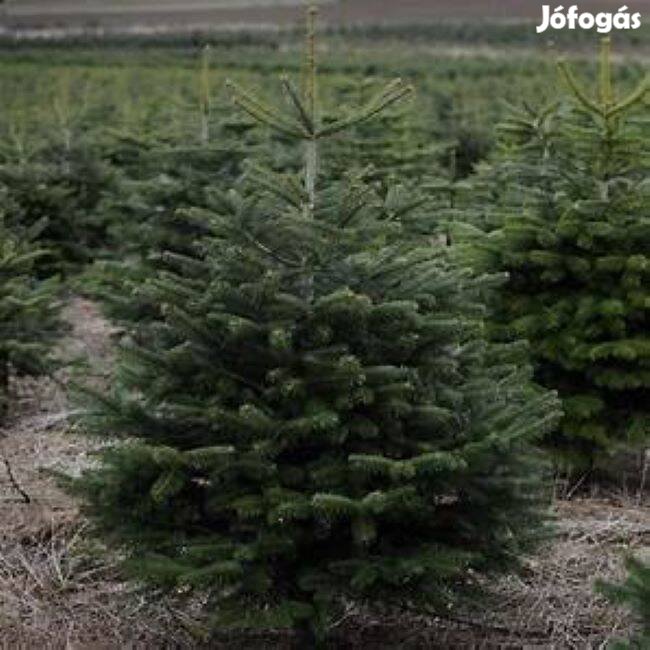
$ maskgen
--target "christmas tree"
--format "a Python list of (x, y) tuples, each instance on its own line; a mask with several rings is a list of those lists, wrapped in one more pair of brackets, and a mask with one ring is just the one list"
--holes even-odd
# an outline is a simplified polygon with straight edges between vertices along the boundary
[(18, 110), (8, 121), (6, 135), (0, 141), (0, 186), (5, 202), (5, 216), (7, 225), (18, 234), (38, 231), (38, 245), (50, 252), (36, 261), (35, 269), (42, 278), (77, 271), (97, 254), (111, 247), (107, 230), (108, 224), (98, 207), (105, 193), (112, 189), (113, 169), (102, 159), (100, 147), (88, 130), (88, 85), (74, 83), (67, 71), (55, 73), (54, 90), (47, 113), (38, 123), (31, 122), (28, 111)]
[[(40, 375), (50, 370), (54, 364), (52, 349), (62, 329), (59, 319), (60, 306), (57, 295), (59, 290), (57, 279), (37, 280), (35, 276), (35, 266), (47, 253), (32, 245), (29, 240), (20, 239), (6, 227), (4, 220), (0, 218), (0, 330), (2, 334), (0, 340), (0, 424), (9, 412), (10, 380), (13, 375)], [(31, 232), (32, 237), (38, 232)]]
[(87, 143), (63, 147), (56, 143), (44, 143), (37, 156), (26, 161), (7, 156), (0, 164), (0, 188), (11, 208), (6, 215), (7, 225), (17, 232), (28, 233), (37, 227), (39, 245), (49, 250), (50, 254), (37, 261), (36, 268), (40, 276), (45, 278), (57, 273), (67, 274), (77, 270), (109, 247), (108, 223), (98, 207), (104, 194), (110, 188), (113, 176), (109, 166), (102, 162), (93, 147)]
[(230, 86), (236, 105), (265, 124), (304, 143), (303, 175), (283, 176), (252, 166), (246, 191), (221, 194), (221, 206), (193, 211), (209, 227), (202, 258), (170, 253), (166, 270), (151, 277), (141, 290), (160, 313), (148, 326), (148, 335), (126, 346), (112, 393), (91, 396), (84, 421), (89, 430), (119, 441), (106, 447), (99, 464), (71, 483), (104, 537), (123, 549), (132, 574), (149, 585), (204, 594), (216, 627), (291, 627), (301, 632), (301, 648), (322, 643), (333, 617), (349, 602), (449, 609), (472, 582), (472, 572), (508, 568), (543, 533), (546, 504), (541, 477), (543, 465), (530, 443), (551, 430), (559, 416), (555, 394), (534, 388), (519, 345), (491, 345), (485, 339), (479, 295), (497, 280), (491, 276), (476, 277), (452, 264), (447, 246), (415, 245), (401, 213), (354, 174), (332, 181), (319, 172), (319, 142), (373, 117), (411, 92), (397, 79), (364, 106), (324, 125), (318, 103), (313, 17), (310, 13), (308, 82), (302, 95), (286, 77), (282, 82), (290, 109), (280, 110), (235, 85)]
[(220, 205), (219, 190), (237, 183), (243, 173), (244, 160), (251, 155), (270, 157), (269, 146), (254, 129), (251, 120), (218, 117), (219, 112), (214, 95), (214, 84), (210, 71), (210, 49), (206, 47), (201, 50), (197, 75), (197, 90), (188, 106), (182, 105), (180, 124), (171, 125), (164, 136), (136, 133), (127, 122), (121, 129), (110, 131), (110, 149), (120, 152), (113, 162), (119, 170), (111, 192), (106, 194), (98, 208), (108, 226), (109, 240), (114, 242), (117, 253), (98, 260), (84, 275), (82, 284), (85, 291), (101, 301), (106, 313), (134, 333), (141, 330), (158, 311), (158, 306), (151, 303), (139, 289), (147, 277), (167, 268), (170, 254), (201, 258), (201, 243), (208, 230), (203, 220), (188, 213), (189, 207), (209, 209), (215, 202)]
[(511, 275), (497, 308), (495, 329), (497, 338), (525, 337), (530, 341), (538, 382), (559, 391), (566, 412), (561, 428), (548, 441), (561, 457), (575, 467), (594, 465), (625, 445), (646, 443), (650, 429), (650, 413), (645, 395), (650, 384), (648, 361), (650, 357), (648, 276), (650, 253), (650, 225), (647, 141), (650, 133), (646, 102), (647, 82), (643, 82), (627, 95), (614, 94), (609, 42), (603, 41), (597, 99), (584, 90), (565, 63), (559, 65), (570, 94), (570, 103), (551, 104), (539, 110), (529, 108), (513, 114), (503, 126), (503, 153), (472, 187), (483, 199), (462, 217), (462, 210), (451, 216), (471, 223), (454, 227), (455, 238), (471, 244), (465, 248), (475, 268), (506, 271)]

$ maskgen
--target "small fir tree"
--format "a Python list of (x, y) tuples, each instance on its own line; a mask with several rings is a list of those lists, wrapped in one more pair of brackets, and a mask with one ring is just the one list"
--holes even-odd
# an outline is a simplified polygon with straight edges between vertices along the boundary
[(27, 116), (18, 111), (7, 128), (8, 133), (0, 143), (0, 189), (9, 205), (5, 211), (7, 225), (18, 234), (38, 230), (38, 245), (50, 253), (38, 260), (35, 267), (40, 277), (46, 278), (54, 274), (65, 274), (76, 271), (100, 252), (110, 247), (107, 229), (108, 224), (98, 207), (105, 193), (112, 188), (113, 175), (111, 167), (102, 160), (100, 147), (85, 127), (88, 120), (88, 85), (74, 85), (68, 72), (64, 70), (55, 77), (55, 89), (51, 101), (53, 122), (42, 127), (30, 124)]
[(502, 128), (504, 139), (502, 156), (471, 186), (483, 199), (463, 217), (473, 225), (456, 225), (455, 238), (466, 242), (479, 235), (466, 249), (475, 268), (507, 271), (511, 277), (496, 308), (495, 327), (497, 338), (524, 337), (530, 341), (537, 377), (541, 384), (559, 391), (566, 412), (561, 428), (548, 441), (561, 457), (575, 467), (597, 464), (622, 446), (647, 441), (650, 430), (650, 413), (645, 396), (650, 385), (649, 293), (650, 251), (650, 189), (647, 144), (650, 132), (645, 96), (649, 85), (646, 80), (627, 96), (614, 95), (609, 40), (603, 41), (598, 96), (595, 100), (579, 85), (566, 63), (559, 66), (570, 92), (571, 104), (552, 104), (539, 111), (529, 109), (513, 114)]
[(108, 315), (133, 331), (147, 324), (158, 311), (157, 306), (150, 303), (139, 290), (145, 279), (167, 267), (165, 256), (180, 254), (197, 258), (201, 256), (201, 241), (208, 231), (202, 220), (197, 220), (187, 213), (187, 208), (210, 208), (214, 188), (232, 185), (241, 176), (243, 162), (249, 153), (241, 141), (244, 136), (253, 150), (261, 144), (247, 135), (250, 128), (234, 120), (215, 120), (210, 72), (210, 50), (206, 46), (201, 52), (197, 81), (196, 106), (190, 106), (190, 130), (170, 141), (161, 141), (149, 136), (137, 137), (127, 129), (112, 132), (111, 139), (120, 154), (113, 162), (119, 169), (112, 191), (105, 196), (98, 209), (108, 224), (109, 239), (115, 243), (115, 252), (106, 259), (99, 259), (84, 275), (82, 284), (86, 292), (101, 300)]
[(49, 250), (50, 254), (37, 261), (36, 269), (41, 277), (45, 278), (55, 274), (76, 271), (110, 246), (108, 231), (109, 222), (99, 209), (100, 202), (112, 183), (113, 174), (109, 167), (100, 160), (96, 151), (84, 145), (73, 146), (69, 149), (55, 144), (42, 148), (37, 158), (26, 161), (6, 159), (0, 165), (0, 187), (11, 207), (6, 216), (7, 225), (17, 232), (27, 234), (35, 228), (39, 231), (38, 240), (39, 245)]
[(39, 280), (35, 277), (35, 266), (47, 253), (31, 245), (29, 241), (17, 238), (5, 225), (4, 220), (0, 219), (0, 425), (9, 411), (9, 399), (10, 379), (12, 375), (42, 375), (54, 367), (54, 361), (52, 353), (53, 347), (62, 330), (59, 318), (60, 306), (58, 295), (59, 288), (57, 279)]
[(542, 463), (529, 444), (552, 427), (559, 417), (555, 395), (533, 388), (518, 346), (493, 346), (484, 340), (480, 294), (494, 277), (474, 277), (450, 264), (448, 247), (414, 244), (399, 214), (357, 177), (330, 181), (319, 174), (319, 141), (374, 116), (410, 92), (397, 80), (361, 109), (323, 126), (319, 117), (312, 13), (308, 84), (303, 98), (287, 78), (282, 80), (291, 111), (278, 110), (232, 84), (233, 100), (250, 115), (305, 144), (304, 176), (279, 176), (263, 169), (251, 169), (248, 181), (257, 191), (223, 194), (219, 208), (199, 210), (210, 230), (201, 259), (175, 254), (167, 257), (171, 267), (151, 278), (141, 289), (160, 310), (142, 339), (126, 348), (112, 394), (93, 396), (85, 421), (93, 431), (123, 440), (104, 449), (100, 464), (72, 482), (101, 531), (125, 550), (132, 573), (148, 584), (184, 591), (204, 591), (218, 627), (292, 627), (302, 631), (301, 648), (321, 643), (334, 614), (350, 601), (420, 607), (433, 604), (446, 610), (470, 583), (471, 570), (489, 571), (509, 566), (542, 532), (546, 504), (540, 481)]

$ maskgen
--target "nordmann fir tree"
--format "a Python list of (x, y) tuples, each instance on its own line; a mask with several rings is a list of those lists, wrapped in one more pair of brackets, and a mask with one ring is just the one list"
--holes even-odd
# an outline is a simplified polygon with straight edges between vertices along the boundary
[(203, 259), (169, 256), (177, 271), (156, 274), (142, 289), (162, 308), (145, 341), (125, 349), (113, 393), (92, 398), (85, 420), (90, 430), (123, 440), (107, 446), (98, 465), (71, 482), (100, 531), (125, 551), (132, 574), (151, 586), (205, 593), (215, 627), (295, 628), (301, 649), (323, 644), (332, 618), (351, 602), (416, 607), (437, 606), (447, 610), (471, 583), (471, 572), (506, 568), (541, 534), (546, 506), (540, 482), (540, 459), (530, 451), (530, 442), (549, 431), (559, 416), (555, 395), (531, 387), (528, 369), (517, 361), (515, 348), (486, 344), (477, 296), (493, 278), (475, 278), (449, 264), (446, 246), (415, 245), (398, 217), (354, 177), (331, 183), (318, 173), (319, 141), (379, 113), (411, 91), (397, 80), (364, 107), (329, 123), (321, 123), (317, 91), (313, 11), (309, 31), (309, 81), (303, 98), (288, 79), (282, 79), (290, 110), (275, 109), (248, 91), (230, 85), (235, 104), (267, 125), (305, 143), (304, 176), (279, 176), (262, 169), (251, 169), (250, 180), (258, 192), (224, 194), (220, 211), (201, 211), (210, 227)]
[[(245, 147), (228, 131), (235, 121), (216, 120), (215, 116), (210, 61), (210, 50), (207, 46), (201, 51), (194, 102), (187, 108), (189, 129), (181, 134), (182, 143), (159, 142), (150, 137), (140, 138), (128, 131), (114, 133), (121, 143), (121, 172), (112, 191), (102, 201), (100, 209), (110, 224), (109, 233), (120, 254), (118, 260), (112, 258), (99, 260), (84, 275), (84, 287), (87, 292), (100, 299), (108, 316), (133, 331), (143, 329), (158, 312), (158, 305), (151, 303), (139, 289), (146, 278), (168, 267), (163, 255), (178, 254), (197, 258), (201, 256), (201, 241), (207, 233), (206, 224), (183, 211), (191, 206), (207, 208), (211, 206), (213, 188), (235, 183), (242, 173), (242, 163), (247, 154)], [(236, 134), (240, 140), (242, 132), (240, 123)]]
[(78, 148), (63, 153), (54, 146), (43, 154), (40, 159), (24, 163), (9, 161), (0, 162), (0, 188), (14, 207), (6, 217), (8, 227), (25, 236), (35, 229), (39, 230), (38, 244), (51, 253), (36, 262), (36, 270), (42, 279), (57, 274), (68, 274), (78, 271), (80, 267), (106, 248), (108, 225), (97, 209), (102, 195), (111, 185), (111, 171), (88, 149)]
[(594, 100), (582, 87), (564, 62), (559, 67), (570, 93), (570, 106), (550, 105), (543, 110), (512, 116), (504, 128), (512, 148), (487, 176), (503, 189), (474, 214), (475, 224), (492, 231), (488, 239), (480, 235), (478, 246), (473, 247), (473, 263), (487, 269), (506, 271), (511, 275), (496, 314), (497, 337), (524, 337), (530, 341), (539, 382), (560, 392), (565, 413), (561, 428), (548, 441), (561, 460), (576, 469), (606, 463), (609, 454), (633, 443), (645, 444), (650, 434), (650, 414), (646, 396), (650, 383), (650, 177), (648, 104), (644, 101), (649, 87), (646, 79), (625, 97), (613, 94), (609, 38), (602, 43), (598, 95)]
[(9, 127), (9, 137), (0, 142), (0, 189), (12, 207), (5, 212), (7, 226), (27, 239), (30, 232), (38, 232), (38, 245), (50, 252), (36, 261), (35, 268), (41, 278), (78, 271), (80, 267), (108, 246), (107, 223), (97, 208), (104, 194), (112, 187), (113, 175), (109, 166), (102, 161), (95, 143), (84, 130), (84, 114), (88, 107), (83, 95), (74, 96), (70, 76), (64, 74), (59, 77), (52, 103), (56, 123), (41, 133), (23, 122), (24, 116), (17, 115)]
[[(4, 219), (0, 214), (0, 425), (9, 413), (10, 399), (10, 380), (12, 375), (39, 376), (54, 368), (53, 347), (62, 330), (60, 319), (59, 283), (57, 279), (41, 280), (36, 279), (35, 266), (46, 253), (32, 244), (28, 239), (18, 237), (5, 226)], [(33, 237), (38, 233), (32, 232), (27, 234)]]

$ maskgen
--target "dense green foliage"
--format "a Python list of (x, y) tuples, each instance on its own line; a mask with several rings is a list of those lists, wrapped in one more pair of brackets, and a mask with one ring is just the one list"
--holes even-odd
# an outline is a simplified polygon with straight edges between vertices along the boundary
[(164, 269), (167, 265), (164, 254), (178, 254), (191, 255), (197, 252), (197, 245), (207, 232), (207, 226), (187, 213), (189, 208), (208, 207), (214, 200), (212, 195), (216, 187), (229, 184), (239, 176), (243, 154), (239, 145), (233, 143), (232, 148), (206, 146), (157, 148), (147, 149), (139, 145), (132, 154), (133, 160), (122, 171), (115, 181), (113, 191), (105, 196), (99, 207), (105, 221), (110, 240), (115, 242), (119, 255), (98, 260), (84, 275), (84, 289), (102, 300), (111, 318), (132, 325), (148, 319), (157, 309), (141, 294), (136, 299), (136, 294), (141, 283), (158, 269)]
[(56, 278), (37, 280), (34, 271), (36, 264), (47, 254), (43, 250), (36, 248), (26, 239), (16, 237), (5, 225), (4, 221), (0, 219), (0, 424), (7, 414), (9, 407), (9, 379), (13, 374), (37, 376), (49, 370), (53, 364), (52, 349), (62, 329), (59, 319), (60, 306), (57, 297), (59, 288)]
[[(644, 82), (628, 95), (616, 97), (613, 93), (607, 43), (604, 47), (598, 99), (593, 100), (579, 86), (566, 66), (562, 68), (571, 90), (570, 102), (551, 105), (539, 111), (517, 111), (502, 125), (503, 151), (470, 187), (475, 206), (470, 219), (482, 229), (491, 232), (488, 245), (481, 237), (477, 247), (470, 247), (475, 263), (492, 270), (508, 271), (510, 279), (495, 310), (495, 335), (500, 341), (522, 336), (530, 341), (539, 382), (559, 391), (566, 412), (561, 429), (548, 442), (573, 464), (605, 464), (607, 455), (631, 444), (645, 444), (650, 434), (650, 414), (646, 397), (650, 382), (650, 177), (650, 122), (644, 98), (648, 87)], [(458, 236), (472, 236), (473, 230), (459, 227)]]
[[(103, 197), (112, 187), (113, 169), (102, 158), (102, 151), (95, 137), (87, 132), (86, 120), (99, 117), (88, 105), (87, 88), (64, 70), (53, 76), (44, 94), (34, 95), (23, 90), (17, 97), (10, 94), (3, 106), (2, 136), (0, 140), (0, 189), (9, 205), (6, 211), (7, 225), (20, 234), (31, 231), (37, 223), (39, 244), (49, 250), (50, 254), (37, 262), (38, 273), (43, 277), (59, 272), (66, 274), (76, 271), (110, 246), (106, 219), (99, 207)], [(46, 105), (48, 118), (43, 121), (40, 111)], [(32, 107), (30, 101), (40, 102)]]
[(58, 272), (67, 273), (79, 269), (109, 247), (108, 224), (104, 216), (99, 210), (100, 201), (110, 182), (110, 172), (91, 152), (71, 152), (62, 159), (46, 159), (31, 163), (7, 163), (0, 165), (0, 188), (6, 197), (11, 209), (6, 221), (8, 226), (18, 233), (28, 233), (36, 224), (40, 224), (38, 238), (40, 244), (52, 252), (36, 263), (39, 276), (45, 277)]
[(278, 175), (262, 167), (251, 170), (248, 187), (220, 195), (221, 203), (193, 211), (207, 230), (200, 255), (166, 254), (167, 268), (151, 276), (139, 290), (158, 308), (142, 335), (126, 347), (111, 394), (93, 396), (84, 421), (98, 433), (121, 440), (105, 449), (100, 464), (72, 483), (102, 533), (125, 551), (129, 568), (145, 583), (177, 590), (206, 592), (217, 627), (294, 627), (305, 631), (304, 648), (323, 638), (335, 614), (351, 600), (448, 609), (472, 585), (471, 570), (485, 572), (511, 566), (543, 533), (546, 505), (542, 477), (544, 464), (531, 444), (551, 429), (559, 417), (555, 394), (534, 387), (519, 345), (492, 345), (485, 340), (481, 294), (497, 280), (490, 276), (475, 277), (452, 264), (448, 247), (413, 238), (408, 209), (396, 210), (397, 193), (380, 195), (356, 174), (327, 176), (327, 164), (318, 165), (321, 141), (369, 119), (410, 92), (400, 81), (391, 84), (356, 111), (345, 113), (336, 121), (320, 121), (313, 73), (303, 100), (288, 80), (282, 81), (293, 108), (281, 111), (232, 84), (235, 101), (244, 111), (304, 145), (303, 175)]

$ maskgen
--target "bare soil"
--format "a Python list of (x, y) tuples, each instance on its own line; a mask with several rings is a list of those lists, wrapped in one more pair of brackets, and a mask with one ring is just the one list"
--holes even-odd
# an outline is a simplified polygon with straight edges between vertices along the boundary
[[(201, 640), (197, 602), (188, 606), (169, 598), (146, 598), (126, 585), (113, 558), (88, 540), (87, 525), (74, 500), (59, 489), (47, 469), (78, 472), (92, 460), (93, 446), (69, 428), (70, 407), (64, 392), (72, 374), (67, 370), (54, 378), (17, 384), (17, 405), (8, 427), (0, 434), (0, 454), (12, 470), (13, 482), (0, 463), (0, 649), (225, 648), (292, 648), (291, 636), (280, 631), (264, 635)], [(521, 574), (500, 579), (494, 584), (495, 598), (489, 608), (457, 614), (452, 618), (420, 617), (391, 614), (379, 617), (352, 609), (335, 627), (336, 649), (352, 647), (368, 650), (456, 648), (517, 649), (604, 648), (609, 640), (628, 633), (632, 625), (626, 613), (594, 593), (595, 579), (621, 580), (623, 555), (634, 552), (646, 556), (650, 547), (650, 513), (647, 502), (631, 496), (558, 501), (555, 506), (558, 534), (536, 557), (528, 558)], [(62, 354), (70, 359), (83, 354), (89, 362), (85, 371), (100, 388), (111, 372), (113, 331), (93, 303), (75, 297), (65, 312), (73, 330), (62, 346)], [(28, 504), (17, 490), (16, 483), (30, 497)]]

